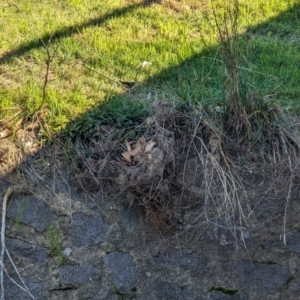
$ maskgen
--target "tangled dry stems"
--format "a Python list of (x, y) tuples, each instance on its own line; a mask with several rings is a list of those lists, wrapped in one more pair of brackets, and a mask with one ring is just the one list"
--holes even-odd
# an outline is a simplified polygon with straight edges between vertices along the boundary
[[(287, 213), (286, 204), (299, 188), (295, 183), (299, 173), (298, 161), (300, 144), (295, 127), (288, 127), (287, 119), (270, 111), (264, 119), (254, 114), (245, 120), (243, 116), (227, 115), (222, 123), (195, 112), (184, 113), (177, 110), (169, 103), (156, 104), (154, 115), (137, 128), (127, 131), (107, 126), (101, 129), (99, 138), (77, 138), (76, 147), (78, 155), (77, 163), (73, 173), (73, 178), (82, 189), (88, 192), (97, 193), (104, 189), (109, 190), (111, 195), (136, 207), (142, 208), (148, 221), (160, 232), (164, 234), (183, 232), (187, 241), (195, 239), (195, 235), (205, 226), (211, 225), (228, 230), (244, 244), (244, 230), (271, 220), (281, 213)], [(140, 151), (138, 149), (141, 138), (152, 145), (151, 149)], [(129, 141), (132, 155), (129, 165), (122, 155), (128, 150)], [(190, 238), (186, 232), (191, 232)]]

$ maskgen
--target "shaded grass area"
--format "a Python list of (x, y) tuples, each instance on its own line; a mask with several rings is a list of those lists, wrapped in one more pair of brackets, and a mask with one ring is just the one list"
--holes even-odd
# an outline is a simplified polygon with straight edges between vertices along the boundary
[[(100, 1), (87, 4), (83, 1), (42, 1), (37, 4), (31, 0), (21, 4), (12, 1), (1, 6), (4, 23), (1, 33), (1, 69), (0, 100), (1, 120), (14, 130), (24, 126), (31, 120), (42, 101), (42, 88), (45, 76), (46, 46), (53, 58), (48, 76), (45, 105), (41, 114), (44, 126), (40, 134), (44, 140), (66, 128), (72, 132), (86, 134), (95, 134), (98, 125), (110, 123), (120, 126), (132, 126), (143, 120), (149, 111), (148, 103), (152, 101), (168, 99), (176, 102), (178, 106), (191, 105), (201, 108), (206, 106), (214, 112), (215, 107), (225, 106), (224, 77), (224, 64), (219, 58), (219, 51), (215, 29), (211, 17), (211, 5), (205, 1), (111, 1), (105, 5)], [(297, 39), (299, 28), (299, 4), (295, 1), (269, 1), (255, 1), (251, 4), (241, 1), (240, 27), (240, 56), (241, 88), (245, 99), (261, 99), (272, 107), (278, 105), (289, 112), (299, 113), (299, 87), (297, 81), (299, 77), (299, 43)], [(120, 86), (119, 81), (138, 82), (137, 87), (124, 94), (124, 89)], [(143, 61), (148, 61), (152, 64), (142, 68)], [(88, 110), (87, 114), (73, 122), (76, 118)], [(221, 7), (218, 14), (222, 17)]]

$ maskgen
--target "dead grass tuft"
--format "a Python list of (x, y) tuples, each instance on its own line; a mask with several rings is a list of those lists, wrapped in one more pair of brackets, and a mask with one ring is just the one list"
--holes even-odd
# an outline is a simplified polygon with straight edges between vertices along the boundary
[(28, 124), (27, 129), (23, 129), (19, 128), (14, 135), (14, 142), (11, 138), (11, 132), (8, 127), (1, 123), (0, 126), (0, 177), (4, 177), (15, 169), (20, 164), (25, 160), (27, 155), (32, 155), (38, 152), (41, 148), (41, 144), (38, 140), (37, 135), (37, 128), (33, 127), (29, 128)]
[(197, 11), (207, 11), (208, 9), (208, 5), (207, 1), (195, 0), (186, 1), (170, 0), (165, 0), (161, 2), (161, 4), (162, 6), (177, 13), (187, 12), (189, 13)]
[(142, 207), (148, 221), (162, 234), (176, 233), (185, 235), (185, 242), (192, 242), (205, 226), (212, 226), (229, 232), (235, 236), (238, 242), (245, 245), (246, 229), (253, 228), (263, 222), (269, 222), (280, 215), (287, 214), (286, 205), (288, 199), (298, 191), (299, 187), (295, 182), (300, 170), (298, 166), (300, 143), (294, 127), (287, 127), (288, 121), (281, 116), (281, 122), (264, 119), (260, 128), (256, 116), (250, 116), (246, 121), (233, 115), (221, 118), (225, 123), (205, 117), (204, 112), (184, 112), (176, 110), (172, 103), (153, 103), (154, 114), (138, 127), (130, 131), (105, 127), (100, 128), (100, 136), (96, 139), (77, 139), (76, 148), (78, 155), (77, 163), (72, 175), (77, 184), (87, 192), (99, 193), (104, 186), (114, 197), (127, 202), (133, 207)]
[(21, 150), (15, 146), (15, 144), (8, 139), (6, 138), (7, 139), (2, 139), (0, 145), (0, 177), (3, 177), (14, 170), (18, 164), (22, 162), (24, 158), (24, 156)]

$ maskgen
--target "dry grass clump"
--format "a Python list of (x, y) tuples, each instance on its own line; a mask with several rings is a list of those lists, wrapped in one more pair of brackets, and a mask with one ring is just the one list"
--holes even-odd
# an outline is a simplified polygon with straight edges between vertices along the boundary
[(199, 235), (203, 226), (212, 225), (234, 234), (241, 242), (245, 243), (245, 229), (273, 219), (281, 212), (286, 216), (287, 212), (287, 203), (298, 188), (294, 180), (299, 172), (298, 161), (300, 141), (296, 133), (296, 127), (288, 127), (287, 119), (270, 111), (264, 119), (255, 112), (245, 120), (241, 116), (224, 114), (222, 118), (209, 118), (201, 111), (179, 112), (171, 103), (154, 103), (155, 113), (142, 124), (130, 131), (104, 126), (100, 130), (99, 138), (83, 139), (77, 137), (76, 150), (78, 154), (77, 164), (73, 172), (73, 178), (84, 191), (98, 193), (104, 186), (113, 196), (134, 206), (142, 207), (149, 222), (161, 233), (183, 233), (187, 242), (195, 240), (195, 234)]
[(37, 153), (41, 148), (41, 144), (37, 137), (37, 131), (32, 128), (26, 128), (24, 129), (20, 128), (14, 132), (14, 142), (11, 138), (11, 133), (7, 126), (6, 126), (0, 122), (0, 177), (4, 177), (6, 175), (10, 173), (25, 159), (27, 155), (31, 155)]
[(15, 167), (23, 160), (24, 156), (21, 150), (15, 146), (15, 144), (8, 139), (2, 139), (0, 143), (0, 177), (3, 177), (14, 170)]
[[(142, 206), (148, 218), (157, 229), (165, 229), (173, 226), (171, 221), (172, 217), (172, 207), (170, 199), (171, 192), (169, 189), (175, 173), (175, 157), (174, 155), (176, 151), (174, 129), (179, 121), (180, 116), (175, 111), (173, 107), (169, 104), (155, 104), (157, 107), (157, 113), (153, 117), (148, 119), (135, 130), (125, 133), (120, 129), (114, 129), (108, 126), (103, 126), (100, 130), (100, 138), (84, 141), (78, 138), (77, 141), (77, 153), (79, 153), (76, 169), (73, 173), (73, 178), (83, 190), (95, 193), (99, 192), (103, 187), (110, 188), (111, 193), (115, 196), (130, 203), (130, 205)], [(128, 140), (131, 135), (137, 136), (132, 141)]]

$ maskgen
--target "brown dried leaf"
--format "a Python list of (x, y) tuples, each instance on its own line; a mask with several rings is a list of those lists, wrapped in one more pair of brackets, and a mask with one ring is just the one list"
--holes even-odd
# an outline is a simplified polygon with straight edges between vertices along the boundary
[(146, 144), (146, 142), (144, 138), (140, 138), (136, 144), (135, 145), (134, 150), (131, 150), (130, 152), (132, 156), (136, 156), (138, 154), (143, 152), (143, 148), (145, 148), (144, 144)]
[(132, 156), (129, 151), (122, 153), (123, 158), (124, 162), (128, 165), (131, 165), (132, 163)]
[(139, 145), (135, 146), (139, 148), (139, 152), (143, 152), (141, 153), (145, 152), (145, 150), (147, 143), (145, 139), (145, 137), (144, 139), (143, 137), (139, 139), (137, 144)]
[(141, 137), (143, 138), (139, 138), (139, 139), (132, 149), (130, 144), (126, 139), (125, 143), (127, 148), (127, 151), (123, 153), (122, 154), (124, 160), (127, 165), (131, 165), (134, 157), (138, 155), (142, 155), (142, 154), (151, 152), (153, 150), (152, 149), (156, 143), (154, 141), (150, 141), (147, 143), (145, 138)]
[(131, 146), (129, 142), (127, 141), (129, 140), (125, 140), (125, 144), (127, 148), (127, 151), (131, 151)]
[(157, 143), (153, 141), (149, 141), (146, 146), (145, 149), (145, 153), (150, 152), (152, 149), (156, 144)]

